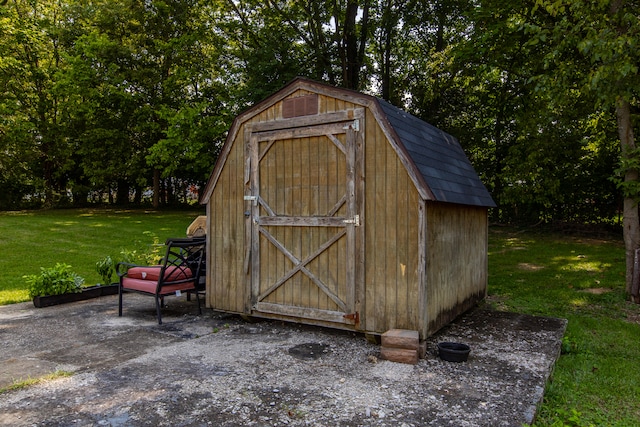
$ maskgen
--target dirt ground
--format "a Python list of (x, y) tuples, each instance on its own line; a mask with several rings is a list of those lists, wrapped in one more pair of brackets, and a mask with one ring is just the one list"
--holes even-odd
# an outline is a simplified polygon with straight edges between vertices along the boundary
[[(28, 303), (0, 307), (0, 389), (21, 380), (37, 378), (59, 370), (73, 374), (0, 393), (0, 425), (15, 426), (520, 426), (533, 420), (559, 351), (566, 320), (534, 317), (476, 308), (428, 340), (427, 357), (414, 366), (379, 359), (380, 347), (367, 341), (361, 334), (266, 320), (249, 323), (236, 316), (207, 310), (197, 316), (196, 302), (169, 298), (162, 324), (157, 326), (152, 298), (130, 294), (125, 296), (124, 317), (117, 316), (117, 296), (39, 309)], [(445, 362), (437, 357), (437, 343), (443, 341), (463, 342), (472, 347), (468, 362), (460, 363)]]

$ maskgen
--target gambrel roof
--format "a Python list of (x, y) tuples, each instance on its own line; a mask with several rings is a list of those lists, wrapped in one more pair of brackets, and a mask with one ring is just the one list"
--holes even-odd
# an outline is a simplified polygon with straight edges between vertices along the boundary
[(415, 165), (434, 197), (437, 201), (476, 206), (495, 207), (495, 203), (481, 181), (456, 138), (444, 132), (424, 121), (396, 107), (377, 97), (377, 101), (390, 125), (396, 134), (399, 142)]
[(473, 206), (492, 207), (496, 206), (488, 191), (481, 181), (456, 138), (379, 98), (342, 88), (338, 88), (304, 78), (296, 78), (276, 93), (237, 116), (232, 125), (225, 144), (209, 181), (203, 193), (202, 203), (207, 203), (232, 142), (242, 123), (299, 90), (330, 96), (371, 109), (412, 178), (422, 197), (427, 200)]

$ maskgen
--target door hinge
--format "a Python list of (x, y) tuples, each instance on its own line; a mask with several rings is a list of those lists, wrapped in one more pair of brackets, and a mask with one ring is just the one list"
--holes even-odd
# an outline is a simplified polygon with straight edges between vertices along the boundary
[(359, 119), (352, 120), (354, 121), (350, 123), (343, 127), (345, 128), (342, 129), (346, 129), (348, 130), (350, 128), (357, 132), (360, 130), (359, 121)]
[(353, 321), (356, 324), (358, 324), (360, 319), (359, 318), (359, 312), (354, 312), (356, 313), (345, 314), (343, 317), (344, 319)]
[(246, 195), (244, 197), (245, 202), (246, 201), (251, 201), (254, 206), (256, 206), (258, 201), (258, 196)]
[(359, 215), (355, 215), (352, 219), (345, 219), (343, 222), (346, 224), (353, 224), (357, 227), (360, 226), (360, 217)]

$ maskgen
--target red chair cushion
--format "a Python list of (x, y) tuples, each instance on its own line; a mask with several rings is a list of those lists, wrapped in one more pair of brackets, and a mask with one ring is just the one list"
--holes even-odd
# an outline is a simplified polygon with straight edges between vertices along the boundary
[[(126, 278), (157, 282), (160, 278), (161, 266), (149, 266), (147, 267), (132, 267), (127, 271)], [(167, 266), (165, 273), (165, 281), (172, 281), (191, 278), (192, 277), (192, 273), (190, 269), (181, 269), (175, 266)]]
[[(157, 285), (157, 280), (134, 279), (136, 278), (123, 277), (122, 284), (124, 289), (132, 290), (154, 294), (156, 293)], [(189, 281), (187, 282), (163, 286), (161, 293), (162, 295), (174, 293), (179, 290), (181, 291), (192, 290), (196, 287), (194, 281)]]

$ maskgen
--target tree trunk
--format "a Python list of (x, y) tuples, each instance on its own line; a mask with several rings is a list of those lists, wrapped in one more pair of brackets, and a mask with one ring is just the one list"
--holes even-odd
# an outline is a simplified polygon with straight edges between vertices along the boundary
[(125, 205), (129, 204), (129, 200), (130, 186), (126, 180), (120, 179), (117, 181), (116, 202), (117, 205)]
[[(632, 295), (634, 260), (635, 250), (640, 247), (640, 220), (638, 208), (638, 202), (635, 198), (625, 195), (623, 209), (623, 231), (626, 253), (626, 271), (625, 278), (627, 294), (633, 302), (639, 303), (640, 299), (638, 295)], [(636, 147), (632, 128), (629, 102), (621, 98), (616, 102), (616, 111), (618, 130), (621, 146), (621, 154), (624, 159), (634, 154), (633, 151)], [(628, 182), (638, 181), (639, 177), (639, 173), (637, 169), (629, 169), (625, 172), (624, 181)]]
[(355, 0), (349, 0), (346, 5), (345, 20), (342, 37), (343, 37), (342, 61), (343, 71), (343, 86), (349, 89), (358, 90), (360, 82), (360, 72), (364, 62), (364, 57), (368, 35), (368, 23), (370, 3), (369, 0), (365, 1), (362, 10), (362, 18), (360, 28), (360, 36), (358, 39), (357, 26), (357, 20), (359, 9), (359, 2)]
[(154, 169), (153, 176), (153, 199), (152, 204), (155, 209), (159, 208), (160, 202), (160, 170), (158, 169)]

